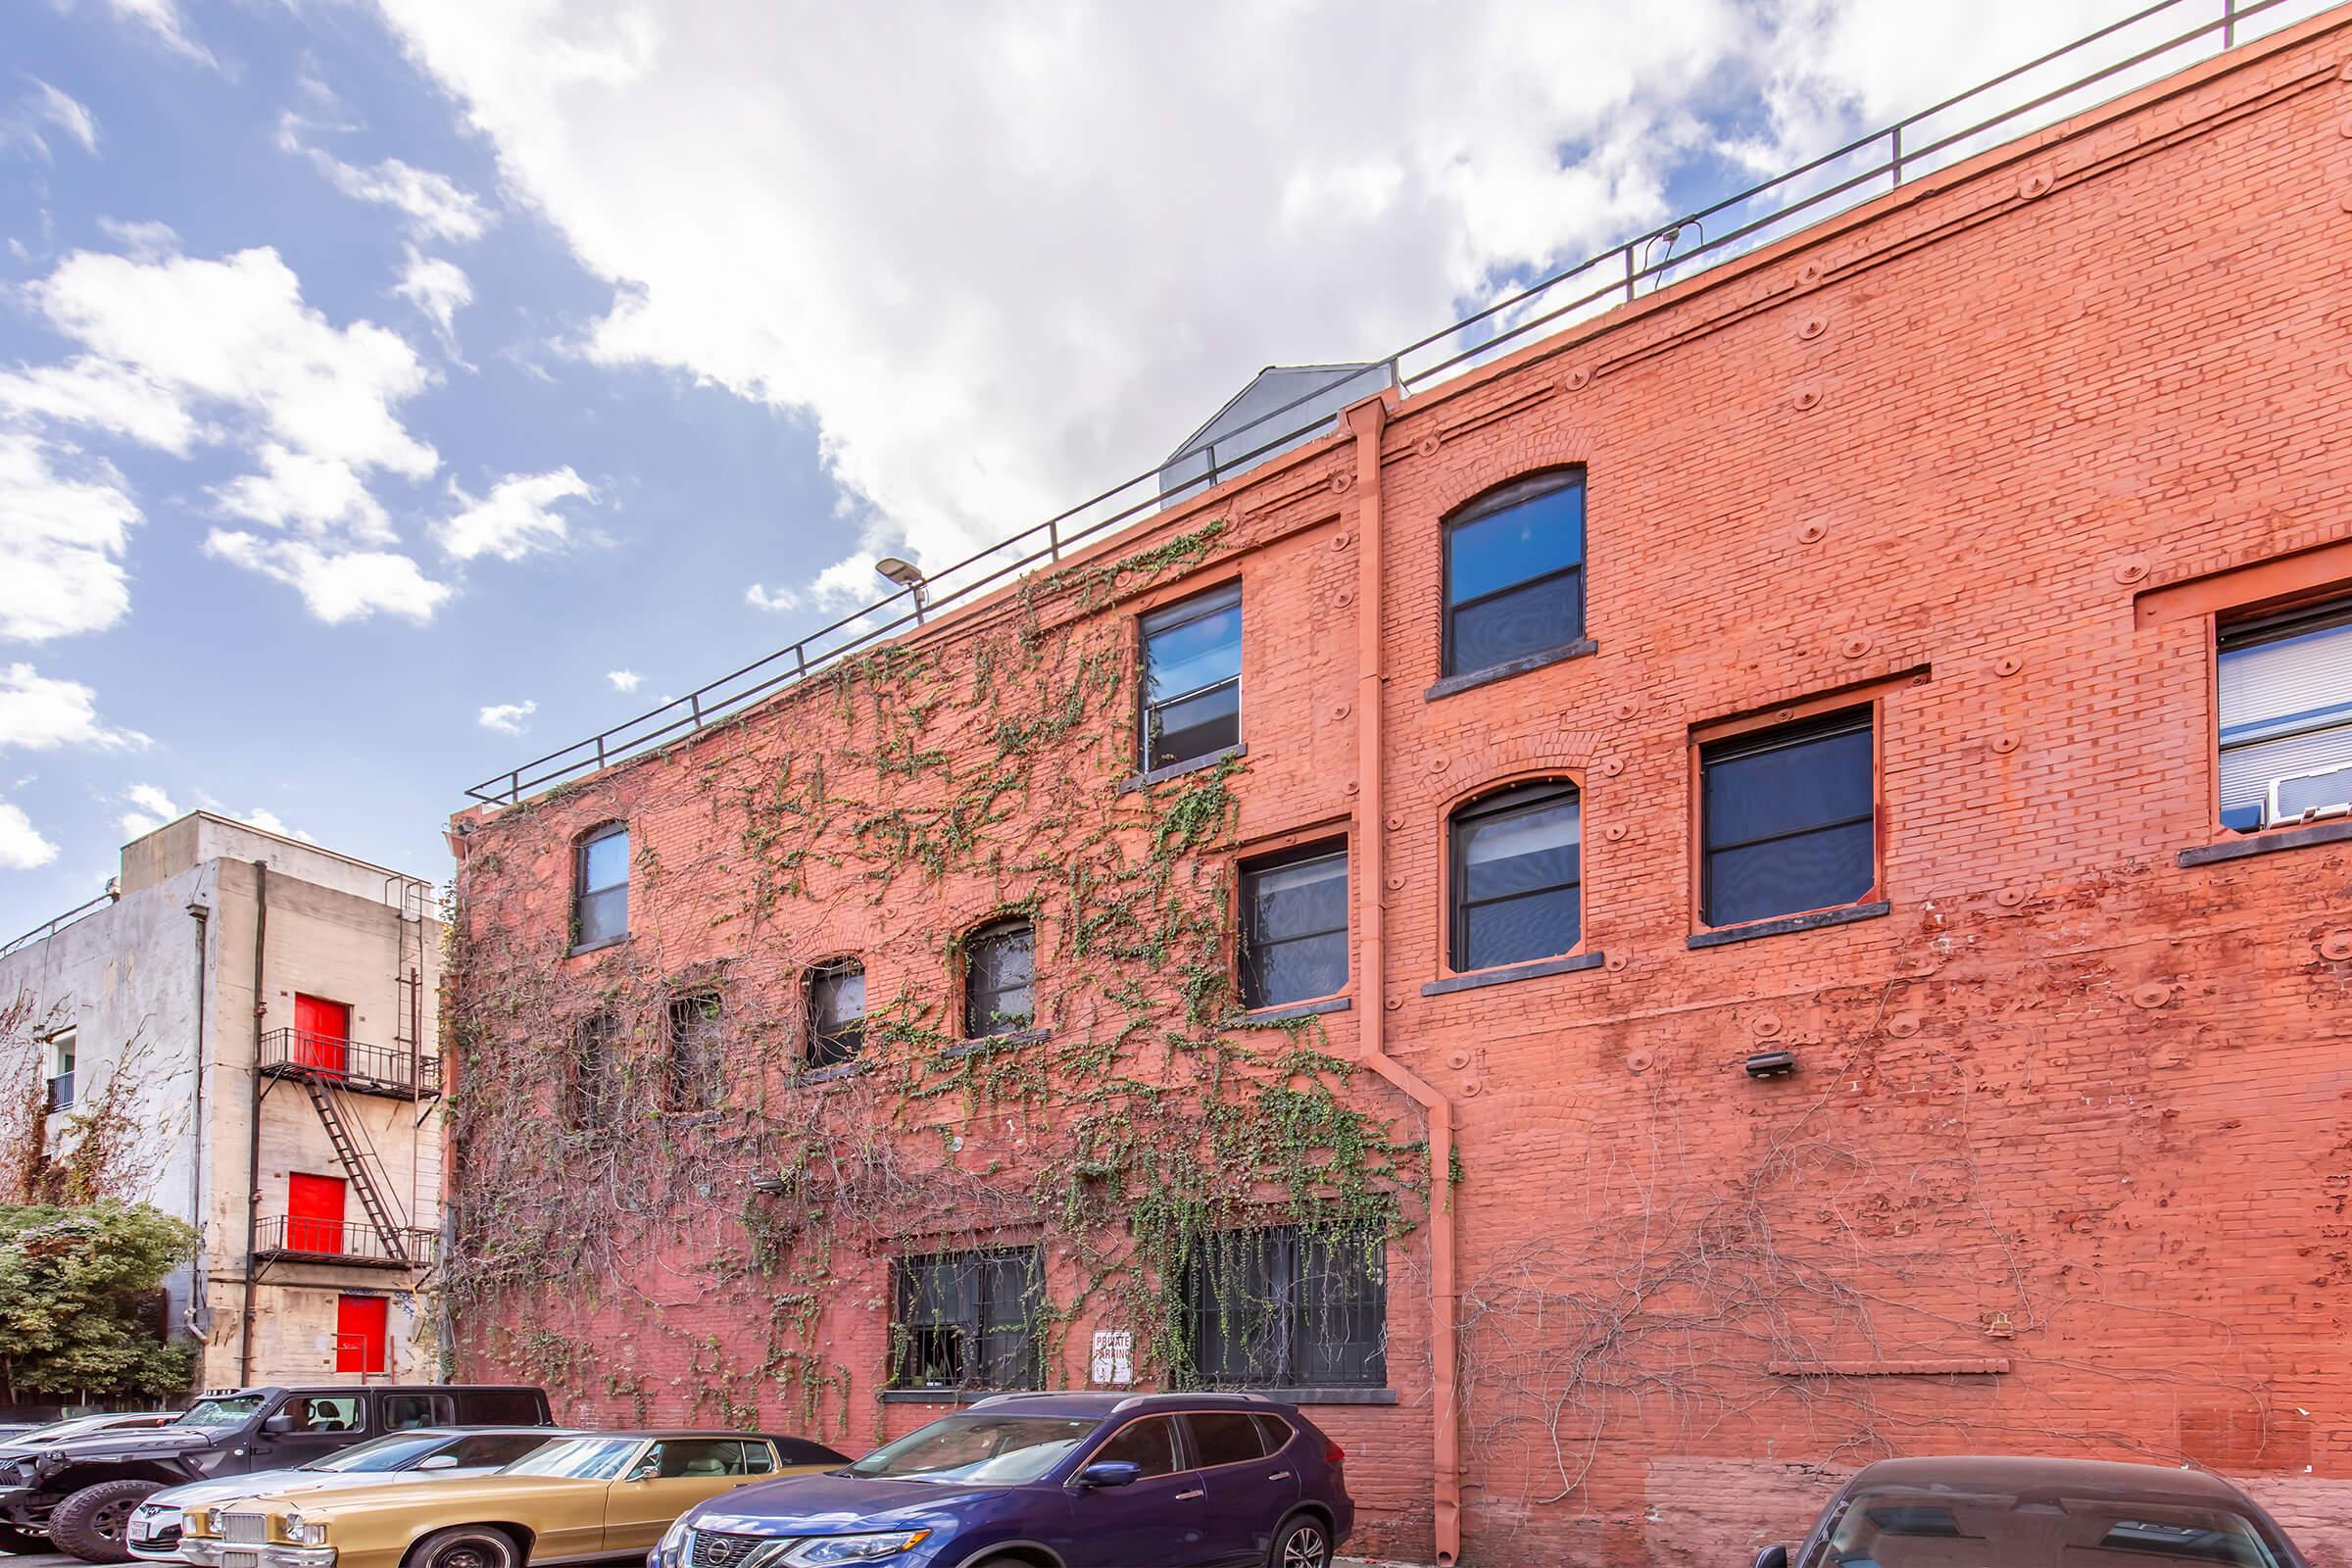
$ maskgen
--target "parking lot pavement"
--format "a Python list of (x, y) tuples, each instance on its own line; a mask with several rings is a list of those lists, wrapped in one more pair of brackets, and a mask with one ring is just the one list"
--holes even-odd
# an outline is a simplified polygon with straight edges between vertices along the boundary
[(78, 1559), (65, 1553), (42, 1553), (22, 1555), (0, 1555), (0, 1568), (85, 1568)]

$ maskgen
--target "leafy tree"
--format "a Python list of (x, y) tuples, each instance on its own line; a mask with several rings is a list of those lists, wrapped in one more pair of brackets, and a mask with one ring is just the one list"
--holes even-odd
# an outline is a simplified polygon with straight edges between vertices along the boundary
[(15, 1399), (26, 1394), (168, 1396), (185, 1394), (193, 1380), (197, 1346), (184, 1336), (165, 1343), (141, 1312), (171, 1272), (193, 1255), (197, 1239), (192, 1227), (148, 1205), (106, 1200), (70, 1208), (47, 1204), (0, 1205), (0, 1396)]

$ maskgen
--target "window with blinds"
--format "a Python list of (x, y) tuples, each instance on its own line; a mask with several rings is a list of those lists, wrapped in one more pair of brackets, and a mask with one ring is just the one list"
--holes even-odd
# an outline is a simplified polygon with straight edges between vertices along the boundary
[(2222, 819), (2225, 826), (2243, 832), (2319, 815), (2334, 815), (2352, 805), (2352, 599), (2339, 600), (2222, 628), (2218, 672), (2218, 733)]

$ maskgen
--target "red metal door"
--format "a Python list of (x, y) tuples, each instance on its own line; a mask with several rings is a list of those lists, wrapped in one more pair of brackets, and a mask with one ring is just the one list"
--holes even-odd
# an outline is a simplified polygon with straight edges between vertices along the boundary
[(386, 1372), (388, 1364), (388, 1299), (380, 1297), (340, 1296), (338, 1301), (336, 1340), (336, 1371), (366, 1374)]
[(297, 993), (295, 1000), (295, 1061), (301, 1065), (319, 1068), (338, 1076), (347, 1071), (351, 1009), (348, 1004)]
[(344, 1179), (290, 1172), (288, 1179), (288, 1212), (286, 1244), (287, 1250), (319, 1253), (339, 1253), (343, 1251), (346, 1186)]

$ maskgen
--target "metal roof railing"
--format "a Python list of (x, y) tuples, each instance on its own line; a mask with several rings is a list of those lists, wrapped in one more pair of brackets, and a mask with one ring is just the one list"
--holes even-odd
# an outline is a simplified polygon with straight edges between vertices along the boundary
[[(1792, 233), (1799, 228), (2012, 137), (2164, 76), (2252, 35), (2326, 9), (2322, 0), (2161, 0), (1835, 150), (1571, 266), (1366, 365), (1383, 368), (1406, 395), (1498, 358), (1539, 332), (1591, 317)], [(1159, 465), (980, 551), (687, 694), (613, 727), (476, 783), (465, 793), (483, 804), (512, 804), (547, 786), (658, 748), (919, 623), (942, 608), (977, 597), (1085, 542), (1212, 485), (1336, 422), (1328, 413), (1298, 414), (1319, 389), (1270, 410), (1207, 445), (1204, 471), (1164, 490)]]
[(0, 946), (0, 958), (54, 935), (82, 918), (115, 902), (117, 897), (108, 891), (69, 910)]

